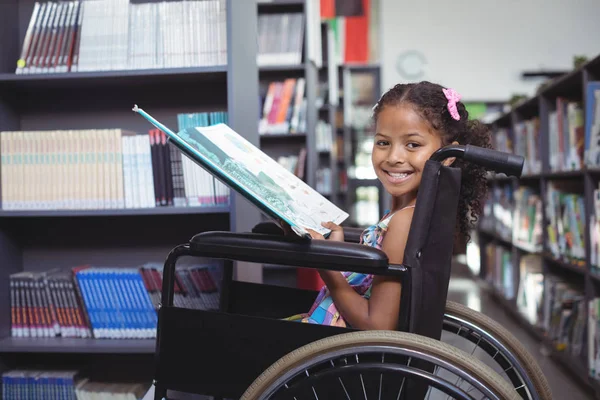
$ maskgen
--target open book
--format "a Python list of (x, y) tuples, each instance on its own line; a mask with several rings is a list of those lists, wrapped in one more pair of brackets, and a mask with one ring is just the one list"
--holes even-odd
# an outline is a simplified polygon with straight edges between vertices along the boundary
[(176, 134), (135, 105), (133, 109), (168, 136), (170, 142), (191, 159), (228, 186), (242, 195), (273, 219), (285, 221), (298, 236), (310, 238), (307, 227), (326, 236), (331, 232), (320, 223), (330, 221), (340, 225), (349, 215), (340, 209), (296, 176), (249, 142), (225, 124), (218, 124), (206, 127), (187, 128)]

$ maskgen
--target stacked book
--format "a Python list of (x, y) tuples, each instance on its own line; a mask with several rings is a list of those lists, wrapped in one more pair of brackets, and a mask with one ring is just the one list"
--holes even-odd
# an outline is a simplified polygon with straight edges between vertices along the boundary
[[(229, 201), (229, 188), (213, 177), (167, 142), (165, 134), (157, 129), (141, 134), (120, 129), (89, 129), (84, 130), (30, 131), (10, 131), (0, 132), (0, 142), (1, 206), (3, 210), (126, 209), (166, 206), (204, 206), (227, 205)], [(179, 114), (179, 128), (227, 122), (227, 114), (223, 112)]]
[(22, 46), (16, 74), (47, 73), (60, 73), (80, 71), (95, 71), (187, 67), (221, 65), (227, 64), (226, 13), (225, 0), (193, 0), (134, 3), (127, 0), (98, 0), (90, 1), (75, 0), (71, 1), (51, 1), (35, 2), (33, 10)]
[(134, 383), (99, 382), (93, 381), (86, 377), (78, 370), (16, 370), (5, 371), (2, 375), (2, 400), (46, 399), (77, 400), (93, 399), (138, 400), (143, 398), (149, 389), (150, 384)]
[[(57, 337), (115, 339), (139, 339), (156, 337), (157, 315), (162, 285), (162, 265), (148, 264), (135, 268), (117, 268), (84, 266), (66, 270), (54, 270), (46, 272), (21, 272), (10, 275), (11, 317), (11, 337)], [(176, 268), (174, 305), (178, 307), (205, 310), (218, 310), (219, 306), (221, 273), (219, 267), (212, 265), (190, 265)]]

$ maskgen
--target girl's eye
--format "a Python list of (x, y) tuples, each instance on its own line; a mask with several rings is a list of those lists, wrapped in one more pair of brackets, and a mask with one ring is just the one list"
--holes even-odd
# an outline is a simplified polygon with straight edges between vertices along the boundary
[(382, 140), (378, 140), (376, 143), (376, 145), (380, 146), (384, 146), (389, 144), (389, 142)]
[(420, 144), (416, 143), (408, 143), (407, 145), (409, 148), (414, 149), (420, 146)]

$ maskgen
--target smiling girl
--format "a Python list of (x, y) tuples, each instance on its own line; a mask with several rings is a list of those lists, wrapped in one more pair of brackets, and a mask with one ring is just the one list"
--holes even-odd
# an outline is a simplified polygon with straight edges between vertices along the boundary
[[(392, 197), (391, 209), (378, 223), (367, 228), (361, 236), (361, 244), (375, 247), (385, 252), (390, 262), (401, 265), (425, 163), (433, 153), (441, 147), (451, 144), (472, 145), (490, 149), (490, 133), (486, 126), (477, 121), (470, 121), (464, 104), (460, 102), (460, 95), (453, 90), (428, 82), (411, 84), (398, 84), (385, 93), (373, 109), (376, 132), (372, 154), (372, 163), (378, 178)], [(355, 328), (362, 330), (395, 330), (397, 325), (402, 287), (398, 278), (366, 274), (320, 270), (320, 274), (325, 284), (309, 312), (287, 319), (302, 322)], [(462, 170), (461, 196), (459, 203), (457, 227), (460, 234), (469, 239), (468, 233), (481, 211), (481, 202), (486, 193), (485, 170), (481, 167), (459, 160), (447, 159), (443, 165), (452, 165)], [(322, 225), (332, 231), (327, 240), (344, 241), (343, 228), (331, 222), (326, 222)], [(313, 239), (324, 240), (323, 236), (310, 230)]]

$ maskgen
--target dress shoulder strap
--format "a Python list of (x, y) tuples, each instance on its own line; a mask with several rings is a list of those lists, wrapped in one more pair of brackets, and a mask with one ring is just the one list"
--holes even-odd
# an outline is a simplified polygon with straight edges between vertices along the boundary
[(389, 222), (395, 214), (396, 213), (405, 209), (412, 208), (416, 207), (414, 206), (416, 205), (411, 205), (404, 207), (392, 213), (391, 213), (381, 220), (380, 224), (382, 224), (386, 226), (386, 228), (389, 224)]

